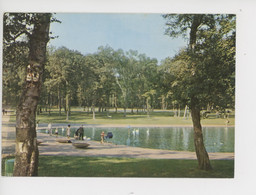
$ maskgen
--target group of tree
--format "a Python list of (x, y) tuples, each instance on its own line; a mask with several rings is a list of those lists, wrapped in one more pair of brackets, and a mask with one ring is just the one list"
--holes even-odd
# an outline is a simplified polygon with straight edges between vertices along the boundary
[[(169, 14), (163, 15), (166, 21), (166, 34), (172, 37), (182, 36), (190, 41), (188, 46), (179, 51), (173, 58), (168, 57), (158, 65), (158, 61), (132, 50), (126, 51), (113, 49), (109, 46), (100, 46), (95, 53), (83, 55), (79, 52), (64, 47), (58, 48), (45, 48), (49, 38), (49, 26), (51, 21), (56, 21), (51, 14), (27, 14), (9, 13), (4, 15), (3, 74), (3, 104), (7, 104), (17, 106), (17, 123), (16, 134), (17, 147), (16, 167), (20, 167), (19, 164), (26, 163), (25, 169), (16, 169), (16, 175), (36, 175), (34, 168), (38, 164), (35, 128), (36, 110), (46, 109), (50, 114), (51, 106), (58, 106), (60, 115), (64, 110), (68, 119), (73, 105), (91, 109), (94, 119), (96, 106), (100, 112), (104, 109), (108, 115), (109, 108), (123, 107), (125, 117), (127, 108), (134, 109), (146, 109), (148, 114), (152, 108), (182, 107), (190, 108), (194, 129), (194, 140), (199, 167), (206, 170), (211, 169), (208, 155), (204, 147), (200, 117), (201, 110), (209, 107), (219, 109), (234, 108), (235, 74), (235, 58), (236, 20), (235, 15), (225, 14)], [(31, 149), (31, 145), (36, 147)], [(28, 152), (25, 156), (24, 151)]]
[(70, 114), (71, 106), (80, 106), (93, 112), (93, 118), (95, 118), (95, 106), (99, 111), (106, 110), (107, 115), (110, 108), (116, 109), (122, 107), (126, 116), (126, 108), (137, 109), (145, 108), (146, 102), (153, 104), (153, 99), (155, 95), (157, 79), (157, 60), (149, 58), (145, 55), (132, 50), (125, 52), (120, 49), (116, 51), (109, 46), (103, 47), (101, 45), (95, 53), (84, 55), (77, 51), (73, 51), (63, 47), (57, 49), (49, 48), (48, 57), (48, 61), (45, 68), (45, 76), (44, 89), (41, 95), (40, 107), (48, 109), (49, 113), (52, 105), (57, 106), (61, 115), (63, 109), (67, 115), (67, 119)]

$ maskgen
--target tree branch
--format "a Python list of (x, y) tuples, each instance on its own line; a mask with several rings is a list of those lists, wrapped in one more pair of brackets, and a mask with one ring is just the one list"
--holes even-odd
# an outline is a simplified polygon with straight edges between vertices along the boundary
[(24, 30), (22, 31), (16, 35), (17, 36), (12, 37), (13, 42), (14, 41), (20, 36), (23, 34), (25, 34), (29, 37), (32, 35), (26, 30)]

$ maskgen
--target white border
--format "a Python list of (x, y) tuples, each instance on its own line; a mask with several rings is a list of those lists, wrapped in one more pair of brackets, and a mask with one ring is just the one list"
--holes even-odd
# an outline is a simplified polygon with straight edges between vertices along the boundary
[[(163, 179), (152, 179), (148, 178), (144, 179), (134, 178), (129, 179), (121, 178), (15, 178), (0, 178), (0, 194), (27, 194), (25, 195), (57, 194), (68, 195), (77, 193), (82, 194), (109, 194), (113, 195), (144, 194), (148, 195), (163, 194), (226, 194), (224, 195), (256, 194), (255, 179), (256, 170), (255, 147), (256, 140), (255, 117), (255, 92), (256, 42), (256, 33), (254, 18), (255, 18), (256, 4), (254, 0), (245, 0), (241, 1), (237, 0), (213, 0), (215, 1), (199, 0), (194, 1), (188, 0), (134, 0), (130, 1), (126, 0), (67, 0), (0, 0), (1, 17), (1, 41), (2, 39), (2, 28), (3, 12), (71, 12), (138, 13), (232, 13), (237, 14), (237, 64), (236, 69), (237, 73), (236, 78), (236, 130), (235, 153), (235, 179), (179, 179), (175, 178)], [(2, 44), (1, 47), (1, 60), (2, 58)]]

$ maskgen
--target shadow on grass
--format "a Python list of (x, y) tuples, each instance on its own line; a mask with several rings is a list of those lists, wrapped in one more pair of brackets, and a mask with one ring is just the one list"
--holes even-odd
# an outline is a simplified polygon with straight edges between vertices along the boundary
[(184, 178), (234, 178), (234, 160), (219, 160), (211, 161), (212, 165), (214, 169), (211, 171), (204, 171), (197, 169), (197, 160), (181, 160), (159, 159), (146, 159), (124, 158), (115, 158), (93, 157), (77, 157), (55, 156), (40, 156), (39, 171), (39, 176), (58, 177), (153, 177)]

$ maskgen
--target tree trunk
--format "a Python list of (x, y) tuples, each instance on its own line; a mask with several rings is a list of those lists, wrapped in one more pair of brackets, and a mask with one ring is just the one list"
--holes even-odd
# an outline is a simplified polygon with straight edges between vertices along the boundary
[(187, 107), (188, 109), (187, 104), (185, 107), (184, 114), (183, 118), (185, 119), (187, 114)]
[(70, 111), (70, 105), (69, 98), (69, 94), (67, 94), (66, 97), (66, 121), (70, 120), (69, 119)]
[(211, 170), (212, 168), (210, 164), (210, 162), (209, 157), (204, 145), (203, 138), (202, 129), (200, 121), (200, 110), (197, 106), (197, 104), (193, 103), (194, 101), (195, 103), (194, 98), (193, 99), (191, 106), (192, 119), (193, 123), (194, 133), (194, 142), (197, 158), (199, 166), (199, 169), (206, 170)]
[[(36, 136), (36, 111), (40, 93), (41, 89), (42, 77), (43, 74), (46, 56), (46, 46), (49, 39), (49, 29), (51, 14), (42, 14), (34, 24), (34, 29), (32, 33), (29, 38), (29, 65), (27, 68), (27, 73), (26, 82), (24, 86), (21, 98), (19, 104), (17, 108), (16, 117), (16, 149), (14, 169), (13, 176), (37, 176), (38, 172), (38, 158), (39, 154)], [(29, 74), (31, 76), (28, 78)]]
[(92, 109), (93, 116), (93, 120), (97, 119), (96, 118), (95, 111), (95, 98), (93, 98), (91, 109)]
[(52, 103), (51, 99), (51, 95), (49, 92), (48, 97), (48, 113), (49, 117), (51, 114), (51, 105)]
[(150, 115), (149, 110), (150, 112), (149, 103), (149, 98), (147, 96), (146, 102), (147, 106), (146, 104), (147, 108), (147, 117), (150, 118)]
[(163, 94), (161, 97), (161, 105), (162, 103), (161, 107), (163, 111), (164, 110), (166, 109), (165, 100), (165, 96)]
[(59, 111), (59, 116), (61, 116), (61, 110), (62, 106), (61, 101), (61, 93), (59, 88), (58, 93), (58, 99), (59, 103), (58, 101)]
[(178, 117), (180, 117), (181, 112), (180, 108), (180, 104), (178, 110)]
[(194, 16), (192, 22), (190, 34), (190, 39), (189, 46), (192, 52), (194, 52), (195, 47), (196, 43), (197, 35), (198, 28), (201, 24), (203, 16), (202, 14), (197, 14), (195, 15)]
[(115, 97), (114, 101), (115, 113), (117, 113), (117, 108), (118, 110), (117, 103), (117, 96), (115, 95), (114, 99)]
[(126, 107), (124, 107), (124, 117), (126, 117)]
[(95, 114), (95, 106), (93, 104), (92, 108), (93, 116), (93, 120), (95, 120), (96, 119)]
[[(192, 96), (191, 99), (191, 112), (193, 124), (194, 132), (194, 143), (198, 162), (199, 166), (199, 169), (205, 170), (209, 170), (212, 169), (210, 162), (209, 157), (204, 145), (203, 138), (202, 129), (200, 119), (200, 111), (199, 102), (197, 98)], [(202, 21), (203, 15), (199, 14), (198, 15), (194, 15), (192, 22), (190, 34), (190, 38), (189, 47), (192, 53), (194, 53), (196, 44), (198, 27), (200, 26)]]

